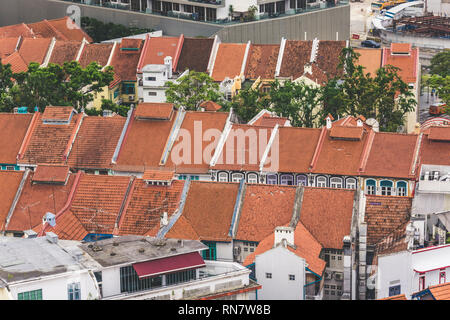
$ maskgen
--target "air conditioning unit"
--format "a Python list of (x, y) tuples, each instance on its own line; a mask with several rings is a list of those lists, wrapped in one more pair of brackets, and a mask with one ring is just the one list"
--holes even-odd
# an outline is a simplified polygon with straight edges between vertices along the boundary
[(335, 273), (335, 280), (340, 281), (344, 280), (343, 279), (343, 273), (339, 272)]
[(327, 272), (326, 270), (325, 275), (325, 279), (330, 280), (332, 279), (332, 272)]
[(134, 101), (135, 97), (134, 95), (129, 95), (129, 101)]
[(241, 251), (241, 247), (234, 247), (233, 250), (233, 254), (235, 257), (240, 255)]

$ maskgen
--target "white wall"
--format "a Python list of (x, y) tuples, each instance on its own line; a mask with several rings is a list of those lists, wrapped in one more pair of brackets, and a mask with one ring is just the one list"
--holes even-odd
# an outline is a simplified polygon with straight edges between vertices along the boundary
[[(279, 246), (256, 256), (255, 261), (256, 277), (257, 281), (262, 287), (258, 292), (258, 300), (303, 300), (305, 280), (305, 260), (301, 258), (282, 246)], [(272, 273), (272, 279), (266, 279), (266, 273)], [(295, 275), (295, 280), (289, 280), (289, 274)]]
[[(142, 95), (143, 101), (143, 102), (147, 103), (151, 103), (166, 102), (165, 88), (145, 88), (144, 86)], [(149, 95), (149, 92), (156, 92), (156, 95)]]
[(106, 297), (119, 294), (121, 293), (120, 288), (120, 267), (113, 267), (106, 269), (102, 270), (102, 291), (103, 297)]
[[(143, 72), (143, 87), (148, 86), (153, 87), (157, 86), (158, 87), (164, 86), (166, 81), (168, 80), (168, 73), (166, 70), (163, 74), (163, 72)], [(157, 79), (155, 80), (148, 80), (149, 77), (153, 77)]]
[(18, 284), (14, 284), (10, 285), (11, 294), (13, 299), (17, 299), (19, 293), (42, 289), (42, 300), (68, 300), (68, 284), (75, 282), (80, 282), (81, 292), (81, 300), (94, 299), (98, 298), (98, 293), (94, 281), (87, 271), (82, 271), (78, 272), (74, 271), (57, 277), (46, 277), (40, 280), (31, 281)]
[(388, 255), (378, 257), (378, 264), (376, 292), (376, 299), (384, 298), (389, 296), (389, 287), (400, 284), (401, 286), (401, 294), (409, 295), (411, 291), (411, 283), (412, 279), (411, 266), (411, 256), (409, 252), (404, 251), (399, 253)]
[(216, 245), (216, 250), (217, 250), (216, 254), (217, 260), (222, 261), (233, 261), (233, 246), (232, 242), (217, 242)]

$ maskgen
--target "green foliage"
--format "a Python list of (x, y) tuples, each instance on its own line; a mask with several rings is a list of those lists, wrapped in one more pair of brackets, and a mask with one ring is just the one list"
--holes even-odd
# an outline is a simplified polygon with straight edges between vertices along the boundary
[(431, 59), (430, 72), (432, 74), (438, 75), (442, 77), (445, 77), (450, 76), (450, 50), (447, 49), (437, 54)]
[(111, 110), (111, 111), (124, 117), (127, 117), (127, 114), (130, 108), (130, 106), (122, 105), (115, 104), (114, 102), (108, 99), (102, 99), (102, 103), (101, 108), (103, 110)]
[(233, 112), (237, 114), (242, 121), (247, 122), (250, 120), (262, 110), (266, 109), (270, 106), (270, 102), (267, 95), (261, 93), (260, 89), (252, 89), (250, 86), (249, 88), (240, 90), (238, 95), (234, 96), (231, 102), (222, 107), (223, 110), (227, 110), (231, 107), (233, 108)]
[(353, 116), (362, 115), (368, 118), (375, 118), (379, 123), (381, 131), (395, 132), (404, 122), (404, 117), (406, 113), (412, 111), (417, 103), (412, 92), (410, 92), (407, 84), (399, 77), (398, 73), (399, 69), (393, 66), (389, 65), (379, 68), (373, 77), (364, 73), (363, 67), (356, 64), (359, 54), (355, 53), (352, 48), (344, 48), (341, 54), (339, 68), (343, 70), (343, 75), (340, 79), (336, 78), (329, 81), (323, 89), (323, 98), (324, 104), (323, 115), (330, 113), (335, 117), (351, 115)]
[(152, 29), (129, 27), (120, 24), (108, 23), (104, 23), (96, 19), (87, 17), (81, 17), (81, 26), (85, 31), (95, 42), (99, 42), (112, 39), (125, 37), (133, 35), (145, 33), (154, 31)]
[(8, 66), (1, 65), (0, 73), (0, 77), (7, 77), (15, 80), (15, 84), (11, 81), (1, 81), (5, 85), (3, 90), (0, 88), (1, 102), (0, 100), (1, 111), (10, 112), (16, 107), (28, 107), (30, 113), (37, 106), (41, 112), (49, 105), (58, 106), (72, 106), (79, 111), (94, 99), (94, 94), (102, 91), (113, 79), (113, 71), (112, 67), (107, 67), (103, 72), (101, 66), (94, 62), (90, 64), (85, 68), (81, 67), (78, 62), (67, 62), (62, 66), (54, 64), (50, 64), (46, 67), (40, 67), (38, 63), (31, 62), (27, 71), (18, 73), (11, 73)]
[(183, 106), (186, 110), (198, 110), (199, 106), (202, 102), (210, 100), (218, 103), (222, 99), (222, 95), (219, 91), (219, 86), (208, 74), (200, 72), (189, 71), (189, 73), (181, 77), (175, 82), (170, 81), (166, 83), (167, 88), (166, 93), (166, 101), (172, 103), (177, 107)]
[(11, 65), (10, 64), (4, 65), (1, 63), (1, 58), (0, 61), (0, 111), (4, 112), (12, 103), (11, 97), (9, 96), (8, 92), (12, 88), (13, 84), (12, 77), (13, 73), (11, 69)]
[[(430, 77), (426, 80), (426, 84), (432, 88), (436, 90), (437, 94), (447, 106), (450, 104), (450, 75), (445, 76), (445, 77), (438, 75), (435, 74)], [(449, 113), (448, 110), (447, 113)]]

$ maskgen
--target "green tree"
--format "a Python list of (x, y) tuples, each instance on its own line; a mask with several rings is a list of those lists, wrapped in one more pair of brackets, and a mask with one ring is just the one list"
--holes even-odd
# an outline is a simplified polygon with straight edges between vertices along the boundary
[(433, 74), (439, 75), (442, 77), (450, 76), (450, 50), (446, 50), (442, 51), (435, 55), (431, 60), (430, 69), (430, 73)]
[(321, 88), (309, 86), (303, 82), (296, 82), (286, 81), (282, 84), (276, 80), (271, 84), (271, 88), (269, 93), (271, 105), (271, 110), (275, 112), (278, 116), (288, 117), (293, 127), (314, 127), (317, 123), (318, 117), (320, 113), (320, 106), (322, 99)]
[(223, 99), (223, 95), (219, 91), (219, 86), (208, 74), (200, 72), (189, 71), (189, 73), (181, 77), (174, 82), (169, 81), (165, 84), (168, 88), (166, 91), (166, 101), (172, 103), (177, 107), (183, 106), (186, 110), (198, 110), (199, 106), (202, 102), (210, 100), (215, 102), (219, 102)]
[(261, 110), (265, 109), (269, 109), (270, 105), (269, 100), (267, 95), (263, 93), (257, 88), (248, 87), (244, 89), (240, 90), (238, 94), (234, 96), (231, 102), (222, 108), (224, 110), (229, 110), (230, 107), (232, 107), (235, 114), (237, 114), (241, 121), (247, 122), (257, 115)]
[(414, 94), (410, 91), (407, 84), (402, 80), (398, 74), (399, 69), (391, 65), (387, 65), (377, 70), (376, 75), (372, 76), (364, 73), (362, 66), (357, 65), (358, 54), (354, 52), (352, 48), (344, 48), (340, 56), (340, 62), (339, 67), (342, 71), (343, 77), (333, 79), (324, 87), (323, 92), (324, 107), (323, 113), (330, 112), (334, 117), (351, 115), (353, 116), (362, 115), (368, 118), (374, 118), (379, 122), (381, 131), (397, 131), (404, 121), (404, 117), (407, 112), (413, 111), (417, 103), (414, 98)]
[(438, 75), (434, 74), (436, 75), (433, 75), (427, 79), (427, 85), (436, 90), (437, 95), (441, 98), (443, 102), (447, 104), (447, 107), (450, 103), (450, 75), (445, 76), (445, 77)]
[(11, 65), (9, 64), (3, 65), (0, 58), (0, 111), (7, 111), (8, 107), (11, 103), (11, 101), (10, 97), (8, 93), (11, 89), (13, 87), (13, 83), (12, 79), (13, 73), (11, 69)]

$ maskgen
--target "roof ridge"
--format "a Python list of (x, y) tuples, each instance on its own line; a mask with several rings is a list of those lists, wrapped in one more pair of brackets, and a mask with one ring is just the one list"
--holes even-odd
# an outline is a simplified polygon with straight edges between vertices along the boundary
[(42, 20), (59, 36), (61, 36), (63, 39), (64, 40), (68, 41), (69, 39), (57, 29), (46, 19)]

